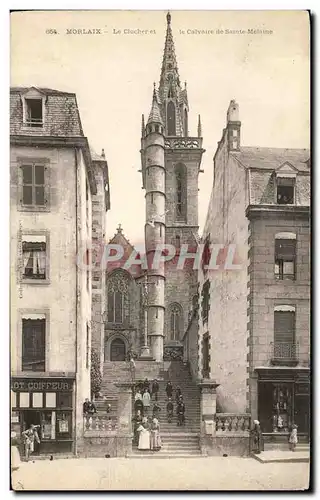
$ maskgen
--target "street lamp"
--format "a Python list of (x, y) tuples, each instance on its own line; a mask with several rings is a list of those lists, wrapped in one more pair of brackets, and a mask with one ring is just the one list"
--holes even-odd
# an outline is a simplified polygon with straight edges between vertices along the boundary
[(144, 280), (141, 284), (143, 287), (142, 298), (143, 296), (144, 316), (144, 344), (141, 348), (141, 358), (150, 358), (150, 349), (148, 343), (148, 285), (153, 285), (156, 283), (152, 282), (148, 282), (147, 279), (148, 279), (146, 274), (145, 273)]

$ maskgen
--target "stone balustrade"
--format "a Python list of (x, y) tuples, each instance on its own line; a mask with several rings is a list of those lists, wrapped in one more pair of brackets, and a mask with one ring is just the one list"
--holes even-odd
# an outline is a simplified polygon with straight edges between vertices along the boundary
[(88, 435), (88, 434), (92, 435), (97, 434), (107, 434), (117, 432), (118, 428), (118, 423), (116, 418), (100, 416), (98, 415), (94, 415), (90, 416), (84, 416), (83, 422), (84, 432), (84, 436)]
[(166, 138), (165, 141), (165, 149), (201, 149), (202, 147), (202, 138), (194, 137), (190, 137), (184, 138), (177, 137), (173, 138)]
[(215, 417), (216, 429), (216, 435), (229, 435), (242, 433), (249, 434), (250, 428), (250, 414), (242, 413), (244, 414), (222, 413), (216, 413)]

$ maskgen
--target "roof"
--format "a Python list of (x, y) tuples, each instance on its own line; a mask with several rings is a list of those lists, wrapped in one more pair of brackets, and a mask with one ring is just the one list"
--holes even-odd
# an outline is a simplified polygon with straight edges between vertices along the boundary
[(244, 167), (252, 169), (270, 170), (274, 170), (286, 162), (292, 165), (300, 172), (310, 173), (310, 151), (307, 149), (271, 148), (261, 147), (241, 147), (241, 152), (232, 152), (231, 155), (235, 157)]
[(10, 93), (22, 93), (26, 92), (30, 90), (30, 88), (34, 88), (43, 93), (53, 95), (61, 95), (74, 96), (75, 94), (76, 93), (72, 93), (58, 90), (44, 87), (40, 87), (30, 86), (28, 87), (11, 87), (10, 89)]
[(163, 120), (162, 122), (161, 114), (158, 103), (157, 96), (155, 88), (154, 87), (153, 96), (152, 105), (150, 113), (147, 124), (154, 123), (159, 123), (163, 125)]

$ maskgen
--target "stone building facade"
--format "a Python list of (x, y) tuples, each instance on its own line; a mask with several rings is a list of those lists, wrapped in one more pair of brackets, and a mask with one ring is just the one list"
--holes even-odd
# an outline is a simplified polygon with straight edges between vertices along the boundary
[(310, 288), (309, 253), (310, 233), (309, 222), (310, 210), (310, 155), (308, 150), (246, 147), (241, 146), (241, 126), (238, 103), (231, 101), (227, 114), (227, 122), (214, 157), (214, 182), (202, 242), (209, 251), (206, 265), (214, 255), (208, 270), (204, 265), (199, 277), (199, 376), (215, 379), (219, 386), (217, 390), (217, 410), (221, 412), (250, 413), (252, 418), (259, 419), (264, 433), (271, 439), (282, 435), (286, 440), (291, 424), (297, 422), (301, 434), (308, 434), (309, 402), (308, 395), (310, 334), (309, 327)]
[(77, 443), (83, 432), (82, 405), (85, 397), (90, 397), (91, 291), (90, 251), (92, 231), (92, 197), (97, 195), (97, 186), (93, 164), (87, 139), (83, 133), (75, 94), (44, 88), (12, 88), (10, 94), (10, 208), (11, 230), (11, 364), (12, 428), (19, 433), (31, 424), (40, 424), (41, 453), (77, 452)]

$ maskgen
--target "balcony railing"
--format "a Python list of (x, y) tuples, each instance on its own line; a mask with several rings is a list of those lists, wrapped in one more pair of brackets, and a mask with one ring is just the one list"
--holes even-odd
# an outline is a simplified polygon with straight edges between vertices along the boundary
[(172, 138), (166, 138), (165, 141), (165, 149), (201, 149), (202, 147), (202, 138), (194, 137), (181, 138), (179, 137), (176, 137)]
[(270, 345), (272, 349), (271, 360), (272, 364), (277, 365), (290, 365), (290, 366), (298, 364), (298, 343), (288, 342), (275, 342)]

